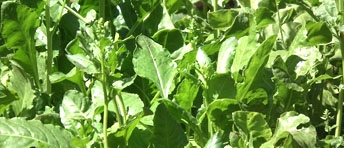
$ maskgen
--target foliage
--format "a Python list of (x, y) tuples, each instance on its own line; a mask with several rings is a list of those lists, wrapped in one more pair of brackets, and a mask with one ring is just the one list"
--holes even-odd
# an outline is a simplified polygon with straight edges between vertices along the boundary
[(343, 74), (344, 35), (343, 1), (321, 0), (258, 0), (254, 1), (242, 0), (104, 0), (1, 0), (0, 51), (0, 147), (112, 147), (158, 147), (217, 147), (255, 147), (259, 148), (280, 147), (344, 147), (342, 132)]

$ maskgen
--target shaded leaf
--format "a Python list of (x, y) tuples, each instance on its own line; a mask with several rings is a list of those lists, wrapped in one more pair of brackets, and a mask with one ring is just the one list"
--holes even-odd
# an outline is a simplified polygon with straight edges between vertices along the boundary
[(155, 147), (162, 147), (167, 148), (184, 147), (187, 143), (187, 139), (183, 129), (181, 127), (179, 123), (175, 121), (171, 115), (169, 113), (164, 104), (160, 104), (157, 108), (155, 114), (153, 121), (154, 121), (154, 132), (153, 136), (152, 141)]
[(228, 10), (220, 10), (213, 12), (209, 12), (207, 16), (209, 24), (213, 27), (219, 29), (225, 29), (229, 28), (233, 25), (237, 15), (240, 14), (236, 11), (227, 9)]
[(233, 123), (232, 113), (236, 111), (241, 110), (237, 101), (233, 99), (217, 99), (210, 103), (207, 110), (207, 114), (209, 117), (209, 118), (213, 123), (214, 124), (219, 127), (225, 131), (229, 132), (231, 130)]
[(10, 104), (14, 101), (18, 99), (18, 98), (15, 94), (15, 93), (11, 91), (2, 84), (0, 82), (0, 116), (3, 112), (3, 111), (7, 109)]

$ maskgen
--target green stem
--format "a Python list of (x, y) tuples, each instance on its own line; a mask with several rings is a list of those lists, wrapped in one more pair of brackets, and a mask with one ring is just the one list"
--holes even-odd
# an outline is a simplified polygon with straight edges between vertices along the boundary
[[(123, 124), (123, 121), (121, 115), (120, 114), (119, 105), (117, 101), (116, 100), (116, 99), (113, 101), (115, 110), (116, 118), (118, 122), (120, 128)], [(114, 89), (113, 91), (113, 89), (111, 90), (113, 92), (111, 94), (113, 94)], [(117, 95), (118, 94), (115, 94), (115, 99)]]
[[(339, 87), (340, 88), (340, 92), (338, 100), (337, 112), (336, 121), (336, 126), (335, 137), (337, 137), (341, 136), (341, 130), (343, 110), (343, 100), (344, 94), (343, 90), (344, 80), (344, 58), (342, 58), (342, 78), (341, 83)], [(340, 45), (340, 46), (342, 57), (344, 57), (344, 38), (342, 33), (339, 33), (342, 35), (339, 35)], [(337, 7), (339, 11), (340, 12), (342, 12), (344, 10), (343, 5), (344, 4), (343, 0), (338, 0), (337, 2), (338, 6)], [(341, 17), (340, 20), (342, 25), (343, 23), (344, 25), (344, 15), (340, 13)]]
[(71, 13), (75, 16), (82, 21), (87, 24), (88, 23), (89, 23), (86, 19), (71, 8), (70, 7), (66, 5), (65, 8)]
[[(51, 94), (51, 83), (49, 79), (49, 74), (50, 76), (52, 72), (53, 54), (53, 36), (57, 28), (56, 26), (51, 30), (52, 25), (51, 24), (50, 9), (50, 0), (47, 0), (46, 3), (45, 13), (45, 17), (46, 25), (45, 23), (46, 28), (47, 38), (47, 57), (46, 64), (47, 68), (46, 81), (46, 90), (47, 94)], [(61, 11), (58, 18), (57, 25), (62, 17), (63, 11)], [(62, 5), (62, 10), (66, 7), (65, 6), (66, 0), (64, 0), (64, 1)]]
[(127, 118), (127, 114), (125, 106), (123, 100), (121, 93), (122, 92), (117, 92), (116, 95), (116, 100), (114, 100), (118, 103), (116, 104), (119, 104), (119, 108), (121, 112), (123, 120), (123, 123), (126, 123), (127, 119), (125, 118)]
[(108, 143), (107, 130), (108, 114), (108, 103), (107, 86), (106, 84), (107, 80), (105, 70), (105, 54), (103, 50), (101, 60), (101, 69), (102, 79), (101, 81), (103, 89), (104, 99), (104, 106), (103, 123), (103, 132), (104, 138), (103, 140), (104, 148), (108, 148)]
[(51, 74), (52, 70), (53, 50), (52, 52), (52, 32), (50, 30), (51, 26), (50, 9), (50, 0), (47, 0), (46, 3), (45, 16), (46, 24), (47, 42), (47, 59), (46, 64), (47, 68), (46, 81), (46, 90), (49, 95), (51, 92), (51, 83), (49, 79), (49, 75)]

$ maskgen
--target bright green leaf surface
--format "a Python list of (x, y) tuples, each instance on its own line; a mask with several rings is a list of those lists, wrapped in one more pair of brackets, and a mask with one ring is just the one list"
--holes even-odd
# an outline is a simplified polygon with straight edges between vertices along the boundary
[(208, 14), (208, 19), (209, 23), (212, 27), (220, 29), (221, 28), (230, 28), (233, 24), (237, 15), (238, 15), (238, 12), (233, 10), (218, 10), (220, 11), (210, 12)]
[(32, 104), (35, 97), (34, 92), (32, 89), (30, 81), (26, 76), (24, 72), (18, 68), (17, 67), (13, 67), (12, 74), (13, 72), (13, 76), (11, 79), (12, 87), (16, 92), (18, 96), (19, 100), (17, 100), (12, 103), (12, 107), (16, 115), (20, 115), (23, 111), (31, 109), (33, 106)]
[(307, 40), (314, 45), (329, 43), (332, 39), (332, 34), (328, 27), (327, 26), (324, 22), (320, 22), (314, 23), (315, 22), (310, 22), (306, 24), (307, 34)]
[(233, 37), (230, 38), (226, 39), (222, 44), (218, 54), (217, 67), (216, 72), (219, 73), (226, 73), (230, 71), (230, 66), (231, 68), (232, 64), (235, 54), (235, 48), (239, 42)]
[(238, 111), (233, 113), (233, 119), (235, 124), (250, 141), (253, 141), (253, 145), (256, 147), (261, 146), (262, 142), (266, 141), (272, 136), (272, 132), (270, 128), (265, 120), (263, 115), (259, 113), (254, 112)]
[(31, 121), (27, 121), (23, 119), (18, 118), (10, 119), (0, 118), (0, 147), (5, 148), (13, 148), (34, 147), (38, 147), (61, 148), (71, 148), (70, 141), (71, 143), (71, 134), (64, 130), (58, 127), (51, 125), (45, 125), (38, 121), (33, 120)]
[(161, 47), (161, 46), (145, 36), (142, 35), (137, 37), (138, 46), (134, 53), (133, 63), (134, 65), (134, 69), (138, 75), (149, 79), (154, 82), (154, 83), (159, 89), (163, 97), (167, 99), (171, 88), (173, 79), (177, 71), (175, 63), (171, 60), (169, 52)]
[(255, 52), (250, 61), (248, 64), (247, 69), (245, 69), (245, 78), (244, 83), (239, 84), (237, 88), (238, 88), (237, 96), (238, 98), (236, 99), (242, 100), (247, 94), (255, 83), (256, 80), (259, 73), (262, 73), (265, 66), (268, 60), (270, 52), (272, 49), (275, 42), (277, 36), (271, 36), (261, 44)]
[(79, 54), (75, 54), (77, 55), (66, 55), (69, 60), (78, 68), (82, 71), (87, 73), (90, 74), (99, 73), (99, 71), (96, 67), (93, 62), (89, 60), (86, 56)]

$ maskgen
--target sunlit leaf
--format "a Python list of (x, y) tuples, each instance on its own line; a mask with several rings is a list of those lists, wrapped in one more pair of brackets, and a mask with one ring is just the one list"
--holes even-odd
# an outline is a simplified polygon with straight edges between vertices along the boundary
[(12, 148), (35, 147), (43, 147), (60, 148), (62, 147), (67, 148), (71, 148), (71, 139), (72, 137), (70, 133), (58, 127), (49, 124), (45, 125), (41, 123), (41, 122), (37, 120), (33, 120), (29, 121), (22, 119), (18, 118), (10, 119), (0, 118), (0, 129), (1, 127), (0, 136), (0, 147), (5, 148)]
[(154, 83), (159, 89), (161, 93), (164, 98), (168, 98), (168, 95), (170, 91), (174, 77), (176, 73), (176, 64), (171, 60), (169, 52), (161, 47), (161, 46), (145, 36), (142, 35), (137, 37), (137, 41), (138, 45), (137, 49), (135, 50), (133, 59), (134, 69), (139, 76), (147, 78), (154, 82)]
[(238, 15), (238, 12), (233, 10), (218, 10), (220, 11), (210, 12), (208, 14), (208, 19), (209, 23), (212, 27), (220, 29), (221, 28), (230, 28), (233, 24), (237, 15)]

